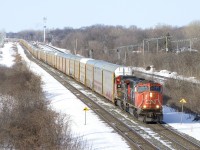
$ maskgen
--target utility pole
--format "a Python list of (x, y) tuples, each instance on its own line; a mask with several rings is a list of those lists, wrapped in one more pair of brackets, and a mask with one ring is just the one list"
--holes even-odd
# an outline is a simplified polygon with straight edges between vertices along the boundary
[(144, 54), (144, 47), (145, 49), (144, 44), (144, 38), (143, 41), (143, 56)]
[(77, 53), (77, 37), (75, 40), (75, 45), (74, 50), (75, 56)]
[(179, 48), (178, 43), (177, 41), (177, 52)]
[(76, 51), (77, 49), (77, 41), (78, 41), (76, 37)]
[(168, 52), (168, 36), (166, 36), (166, 52)]
[(157, 54), (158, 52), (158, 38), (157, 40)]
[(124, 65), (126, 65), (127, 58), (128, 46), (125, 50), (125, 56), (124, 61)]
[(46, 32), (45, 34), (46, 30), (46, 24), (47, 18), (45, 17), (43, 18), (44, 28), (44, 42), (45, 44), (45, 40), (46, 38), (45, 36)]

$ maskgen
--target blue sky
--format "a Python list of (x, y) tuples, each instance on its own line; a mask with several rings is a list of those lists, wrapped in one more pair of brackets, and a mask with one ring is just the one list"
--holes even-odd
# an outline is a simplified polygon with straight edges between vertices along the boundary
[(7, 32), (17, 32), (23, 30), (27, 30), (31, 29), (38, 30), (43, 28), (43, 18), (46, 17), (48, 22), (46, 22), (47, 28), (51, 29), (68, 27), (77, 28), (84, 27), (96, 24), (113, 25), (119, 25), (127, 27), (134, 25), (141, 28), (149, 28), (159, 24), (166, 24), (174, 26), (182, 26), (187, 25), (193, 21), (200, 20), (200, 0), (0, 0), (0, 30), (4, 29)]

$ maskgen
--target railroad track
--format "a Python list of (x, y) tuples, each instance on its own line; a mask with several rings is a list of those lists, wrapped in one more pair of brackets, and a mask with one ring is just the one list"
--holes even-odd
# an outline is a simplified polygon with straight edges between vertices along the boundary
[(186, 149), (184, 150), (199, 150), (200, 148), (200, 142), (186, 135), (180, 133), (168, 126), (163, 123), (160, 123), (156, 124), (148, 124), (148, 126), (150, 126), (152, 130), (167, 139), (171, 142), (173, 143), (173, 148), (175, 149), (182, 150)]
[[(200, 149), (199, 145), (192, 145), (187, 139), (183, 140), (183, 142), (191, 144), (190, 148), (186, 146), (184, 147), (180, 147), (179, 140), (172, 139), (173, 135), (171, 132), (172, 137), (171, 138), (164, 136), (167, 135), (166, 131), (170, 129), (164, 129), (159, 126), (155, 124), (145, 124), (136, 120), (135, 118), (117, 108), (100, 95), (96, 94), (89, 89), (85, 87), (81, 84), (77, 82), (73, 79), (58, 71), (39, 61), (28, 55), (30, 59), (34, 61), (49, 73), (53, 76), (61, 83), (73, 93), (88, 106), (106, 122), (112, 127), (128, 141), (132, 149), (169, 149), (185, 149), (189, 148), (196, 149)], [(149, 129), (151, 133), (152, 132), (156, 132), (152, 134), (157, 136), (156, 137), (149, 134)], [(178, 139), (178, 135), (174, 136)]]

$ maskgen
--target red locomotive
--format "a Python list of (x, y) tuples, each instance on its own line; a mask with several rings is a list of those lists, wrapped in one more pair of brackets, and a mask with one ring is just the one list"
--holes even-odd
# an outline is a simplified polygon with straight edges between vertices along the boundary
[(140, 120), (145, 122), (152, 121), (162, 121), (163, 117), (162, 108), (163, 101), (162, 92), (162, 86), (161, 84), (150, 81), (132, 76), (119, 76), (115, 78), (116, 88), (117, 93), (116, 94), (116, 105), (118, 105), (124, 110), (135, 116)]

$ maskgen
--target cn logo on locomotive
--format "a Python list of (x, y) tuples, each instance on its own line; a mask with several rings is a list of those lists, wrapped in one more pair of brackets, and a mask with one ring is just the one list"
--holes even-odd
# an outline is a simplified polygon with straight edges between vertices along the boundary
[(146, 104), (156, 104), (156, 101), (154, 100), (146, 100)]

